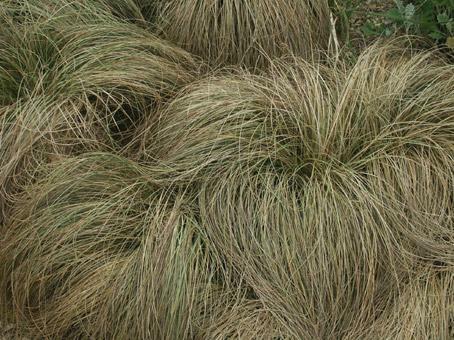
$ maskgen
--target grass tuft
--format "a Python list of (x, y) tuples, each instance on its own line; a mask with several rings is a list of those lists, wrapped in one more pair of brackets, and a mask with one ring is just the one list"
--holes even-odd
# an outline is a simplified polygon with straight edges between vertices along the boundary
[(133, 132), (147, 116), (153, 115), (157, 108), (173, 96), (178, 88), (194, 80), (202, 67), (190, 54), (164, 41), (138, 26), (117, 19), (101, 6), (95, 6), (90, 2), (40, 1), (28, 0), (15, 3), (6, 2), (0, 6), (0, 34), (3, 38), (0, 42), (0, 160), (0, 197), (8, 203), (11, 195), (38, 163), (57, 157), (61, 154), (75, 154), (92, 150), (120, 150), (128, 143)]
[[(154, 21), (140, 1), (23, 0), (0, 3), (0, 216), (0, 322), (14, 324), (26, 335), (52, 339), (409, 339), (448, 339), (453, 336), (454, 223), (454, 66), (433, 52), (413, 52), (400, 46), (400, 41), (368, 47), (352, 64), (341, 60), (308, 61), (308, 54), (318, 54), (325, 45), (325, 2), (261, 1), (186, 1), (148, 2), (163, 14)], [(214, 66), (237, 65), (211, 73), (190, 51), (201, 56)], [(150, 32), (157, 27), (181, 47), (176, 47)]]
[(240, 65), (252, 68), (260, 68), (269, 63), (269, 59), (292, 53), (309, 59), (319, 54), (319, 50), (327, 50), (330, 33), (330, 12), (327, 0), (292, 0), (288, 1), (274, 0), (242, 0), (212, 1), (172, 0), (161, 2), (158, 8), (157, 26), (165, 38), (195, 54), (201, 56), (210, 62), (213, 66), (234, 65)]

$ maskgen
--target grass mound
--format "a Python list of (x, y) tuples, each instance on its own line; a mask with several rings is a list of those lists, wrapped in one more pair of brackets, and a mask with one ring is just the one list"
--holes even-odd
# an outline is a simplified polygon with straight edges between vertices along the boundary
[[(375, 45), (363, 52), (354, 63), (317, 64), (304, 59), (324, 46), (329, 13), (323, 1), (181, 1), (78, 0), (7, 0), (0, 4), (0, 204), (0, 300), (0, 322), (13, 323), (26, 334), (54, 339), (306, 339), (449, 338), (453, 333), (454, 306), (454, 67), (432, 52), (412, 54), (396, 45)], [(158, 38), (147, 29), (156, 24), (167, 37), (217, 66), (233, 64), (254, 69), (222, 70), (198, 80), (203, 64), (184, 50)], [(154, 24), (148, 10), (162, 13)], [(274, 60), (269, 58), (292, 52), (295, 56)]]
[(190, 321), (198, 316), (193, 313), (204, 306), (195, 303), (205, 295), (199, 289), (205, 287), (211, 274), (205, 251), (197, 234), (198, 225), (191, 202), (187, 200), (184, 192), (165, 187), (154, 181), (151, 168), (146, 173), (134, 163), (122, 158), (107, 154), (93, 154), (55, 163), (47, 170), (48, 175), (25, 192), (6, 229), (1, 251), (2, 299), (3, 314), (30, 333), (50, 338), (77, 338), (82, 337), (109, 338), (172, 339), (185, 337), (192, 331)]
[(138, 19), (145, 23), (149, 26), (154, 25), (158, 11), (159, 5), (163, 0), (103, 0), (110, 6), (119, 13), (126, 19)]
[(445, 273), (441, 275), (429, 269), (421, 274), (415, 276), (406, 285), (398, 296), (394, 305), (375, 321), (374, 325), (369, 329), (367, 334), (352, 334), (352, 338), (356, 336), (371, 339), (383, 338), (400, 339), (451, 339), (454, 335), (453, 319), (454, 315), (453, 305), (454, 297), (453, 293), (454, 289), (454, 277), (452, 271)]
[(4, 2), (0, 6), (0, 34), (3, 38), (0, 42), (0, 196), (2, 201), (9, 201), (9, 195), (15, 191), (17, 184), (25, 181), (38, 163), (61, 153), (78, 153), (91, 150), (110, 150), (121, 149), (128, 141), (132, 133), (145, 117), (152, 115), (161, 104), (173, 96), (176, 89), (192, 81), (198, 74), (200, 65), (190, 54), (169, 44), (137, 26), (116, 19), (101, 6), (94, 6), (91, 2), (39, 1)]
[[(340, 65), (335, 68), (309, 65), (303, 61), (275, 64), (268, 75), (241, 74), (210, 79), (189, 87), (163, 111), (158, 124), (153, 124), (142, 143), (143, 159), (153, 164), (166, 164), (173, 182), (199, 187), (198, 199), (203, 229), (221, 263), (228, 263), (263, 305), (293, 338), (337, 338), (350, 334), (367, 334), (382, 311), (394, 308), (403, 285), (414, 277), (425, 276), (427, 266), (436, 273), (451, 273), (454, 269), (453, 229), (454, 129), (453, 106), (454, 68), (431, 53), (412, 55), (391, 45), (383, 47), (375, 46), (364, 52), (352, 68)], [(428, 311), (414, 334), (432, 335)], [(413, 285), (408, 294), (425, 300), (423, 286)], [(447, 322), (442, 324), (441, 334), (448, 334)], [(451, 313), (447, 303), (442, 306), (444, 315)], [(453, 295), (446, 297), (452, 305)]]
[(329, 7), (327, 0), (292, 0), (288, 1), (276, 0), (235, 0), (217, 1), (172, 0), (160, 2), (158, 11), (157, 26), (163, 33), (164, 37), (195, 54), (203, 57), (213, 65), (239, 64), (249, 67), (261, 67), (267, 63), (269, 58), (277, 57), (291, 53), (310, 58), (318, 53), (317, 49), (325, 50), (328, 44), (330, 29)]
[[(23, 192), (4, 232), (0, 254), (0, 273), (3, 278), (0, 287), (0, 315), (6, 316), (6, 321), (16, 323), (24, 333), (49, 338), (112, 338), (167, 339), (203, 337), (208, 338), (239, 335), (267, 337), (271, 334), (279, 334), (280, 325), (275, 322), (268, 311), (262, 310), (259, 300), (251, 296), (246, 286), (239, 281), (234, 281), (228, 269), (221, 266), (201, 228), (196, 199), (189, 189), (170, 185), (160, 180), (162, 169), (141, 166), (124, 158), (110, 154), (92, 153), (52, 163), (41, 171), (47, 174)], [(253, 329), (249, 328), (251, 323), (258, 325)]]

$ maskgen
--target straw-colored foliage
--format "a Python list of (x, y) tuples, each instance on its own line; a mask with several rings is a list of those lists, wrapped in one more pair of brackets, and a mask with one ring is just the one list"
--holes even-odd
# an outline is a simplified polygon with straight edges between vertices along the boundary
[(102, 6), (96, 6), (90, 1), (70, 2), (51, 0), (23, 0), (19, 1), (6, 1), (0, 5), (0, 206), (5, 205), (19, 186), (28, 180), (39, 163), (52, 159), (63, 153), (73, 154), (93, 150), (120, 150), (129, 140), (131, 134), (144, 118), (153, 114), (158, 106), (171, 97), (177, 88), (190, 82), (196, 77), (200, 67), (195, 59), (188, 53), (158, 38), (149, 32), (134, 25), (116, 19)]
[[(440, 60), (432, 52), (408, 57), (408, 51), (390, 46), (374, 46), (362, 54), (353, 68), (313, 66), (299, 60), (289, 63), (278, 63), (271, 68), (269, 76), (236, 75), (212, 79), (191, 86), (163, 112), (157, 124), (152, 124), (142, 145), (143, 160), (167, 164), (173, 181), (199, 187), (198, 198), (203, 229), (222, 262), (230, 265), (255, 293), (264, 306), (288, 331), (292, 338), (303, 339), (357, 338), (369, 333), (381, 311), (400, 309), (399, 300), (411, 299), (410, 304), (424, 304), (430, 293), (422, 290), (425, 285), (440, 286), (451, 280), (454, 267), (453, 189), (454, 171), (454, 67)], [(397, 321), (381, 331), (390, 338), (397, 334), (403, 338), (411, 332), (421, 338), (448, 337), (450, 320), (454, 317), (452, 292), (435, 292), (445, 302), (437, 309), (423, 311), (413, 319), (415, 330), (403, 330), (403, 322)], [(447, 276), (441, 282), (425, 281), (419, 277), (437, 277), (428, 270)], [(414, 285), (405, 284), (414, 277), (418, 277)]]
[(157, 26), (164, 37), (195, 54), (203, 57), (213, 65), (240, 65), (252, 68), (264, 66), (269, 62), (269, 58), (277, 57), (291, 53), (310, 59), (319, 56), (319, 50), (326, 50), (331, 30), (330, 12), (327, 0), (212, 0), (205, 1), (188, 0), (159, 1), (158, 12), (155, 19)]
[[(88, 153), (55, 161), (39, 169), (38, 179), (15, 197), (15, 203), (2, 231), (0, 247), (0, 315), (29, 333), (51, 338), (149, 339), (449, 339), (453, 332), (454, 226), (454, 68), (431, 52), (414, 54), (394, 45), (373, 46), (364, 52), (353, 66), (312, 64), (298, 57), (273, 62), (265, 72), (227, 71), (190, 83), (156, 113), (148, 116), (130, 144), (129, 152), (137, 152), (132, 159), (108, 153)], [(132, 81), (127, 98), (141, 87)], [(86, 84), (96, 83), (88, 72)]]

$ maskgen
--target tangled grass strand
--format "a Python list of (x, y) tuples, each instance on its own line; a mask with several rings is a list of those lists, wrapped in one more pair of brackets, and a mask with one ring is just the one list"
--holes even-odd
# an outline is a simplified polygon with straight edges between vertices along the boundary
[[(407, 289), (405, 282), (415, 277), (426, 277), (427, 270), (451, 277), (454, 256), (453, 201), (454, 158), (453, 110), (454, 68), (432, 53), (410, 54), (405, 50), (387, 45), (372, 47), (363, 53), (353, 67), (339, 65), (334, 70), (297, 60), (274, 64), (267, 75), (253, 75), (242, 72), (236, 75), (215, 77), (190, 86), (153, 121), (142, 142), (142, 159), (148, 163), (166, 165), (173, 182), (202, 188), (198, 193), (203, 230), (221, 263), (227, 263), (238, 276), (234, 281), (243, 281), (289, 338), (355, 338), (355, 334), (372, 336), (378, 312), (396, 309), (396, 292)], [(449, 303), (443, 305), (443, 320), (439, 334), (447, 334), (452, 311)], [(423, 313), (424, 322), (414, 334), (436, 335), (429, 326), (429, 313)], [(419, 304), (426, 296), (415, 282), (408, 288), (415, 297), (411, 302)], [(396, 326), (387, 336), (408, 334)], [(163, 146), (148, 143), (158, 139)]]
[[(7, 0), (0, 4), (0, 321), (14, 324), (27, 335), (51, 339), (227, 339), (448, 339), (453, 335), (454, 305), (454, 67), (434, 52), (412, 53), (397, 42), (368, 47), (353, 64), (307, 61), (325, 45), (325, 22), (329, 16), (325, 1), (192, 1), (79, 0)], [(211, 73), (191, 52), (202, 56), (214, 66), (237, 65)], [(156, 27), (179, 48), (149, 32)]]
[(330, 33), (330, 11), (327, 1), (299, 0), (282, 1), (278, 0), (264, 0), (260, 1), (248, 0), (206, 1), (182, 0), (160, 1), (158, 8), (157, 28), (162, 32), (164, 37), (173, 42), (210, 62), (213, 66), (226, 65), (241, 65), (251, 68), (261, 68), (268, 64), (270, 58), (278, 57), (291, 53), (310, 59), (317, 56), (320, 50), (326, 50)]
[(1, 33), (4, 38), (0, 43), (0, 104), (2, 113), (0, 117), (0, 194), (2, 205), (9, 205), (10, 197), (27, 178), (26, 173), (55, 155), (100, 150), (120, 150), (127, 144), (136, 129), (147, 116), (153, 115), (156, 109), (175, 94), (177, 89), (196, 78), (201, 68), (200, 63), (188, 53), (169, 44), (135, 25), (118, 20), (103, 8), (88, 2), (42, 1), (26, 0), (15, 3), (6, 2), (0, 6)]
[(373, 326), (364, 334), (351, 334), (351, 338), (355, 337), (397, 339), (407, 339), (411, 338), (420, 339), (450, 339), (454, 334), (452, 323), (454, 315), (453, 305), (454, 301), (453, 288), (454, 279), (452, 272), (443, 274), (435, 273), (429, 269), (413, 277), (406, 285), (396, 299), (395, 304), (376, 320)]
[(46, 177), (29, 188), (23, 195), (21, 203), (13, 213), (2, 243), (1, 257), (2, 289), (2, 312), (18, 325), (30, 333), (50, 338), (74, 338), (83, 337), (116, 338), (132, 337), (143, 338), (186, 338), (192, 333), (191, 324), (193, 306), (210, 275), (206, 254), (195, 232), (198, 228), (190, 203), (186, 203), (185, 194), (153, 183), (148, 170), (146, 180), (140, 167), (123, 158), (107, 154), (92, 154), (76, 159), (69, 159), (52, 164)]

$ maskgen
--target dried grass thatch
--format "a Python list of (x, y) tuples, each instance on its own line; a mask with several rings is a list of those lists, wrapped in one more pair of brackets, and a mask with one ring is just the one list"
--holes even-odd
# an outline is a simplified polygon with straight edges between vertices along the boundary
[(134, 163), (116, 156), (103, 154), (94, 154), (74, 159), (69, 159), (52, 165), (44, 179), (34, 185), (24, 194), (6, 229), (0, 257), (2, 281), (2, 312), (26, 331), (49, 338), (101, 338), (175, 339), (184, 338), (192, 332), (191, 320), (196, 317), (196, 299), (201, 299), (204, 295), (200, 288), (206, 287), (211, 274), (206, 252), (200, 240), (193, 202), (187, 200), (184, 192), (167, 188), (154, 181), (151, 168), (146, 173)]
[(40, 180), (18, 196), (12, 213), (2, 231), (4, 238), (0, 241), (1, 313), (30, 333), (53, 338), (223, 339), (228, 338), (253, 339), (448, 339), (452, 333), (454, 260), (454, 96), (454, 68), (432, 53), (414, 54), (389, 46), (374, 46), (364, 52), (354, 66), (338, 65), (331, 67), (312, 65), (300, 59), (274, 62), (267, 72), (257, 76), (240, 71), (230, 75), (220, 75), (189, 85), (158, 115), (149, 118), (148, 127), (142, 134), (138, 159), (133, 161), (109, 154), (94, 153), (68, 159), (40, 169)]
[(323, 50), (327, 49), (330, 33), (330, 12), (327, 0), (205, 0), (201, 1), (191, 0), (160, 1), (158, 8), (157, 25), (164, 37), (195, 54), (203, 57), (214, 66), (225, 65), (243, 65), (251, 68), (262, 67), (268, 63), (270, 59), (291, 53), (307, 58), (312, 58), (318, 55), (318, 49)]
[(351, 338), (386, 339), (395, 339), (399, 340), (410, 339), (454, 339), (454, 273), (451, 271), (443, 274), (437, 273), (428, 268), (419, 274), (415, 275), (404, 285), (402, 290), (398, 294), (396, 293), (395, 303), (378, 318), (372, 327), (362, 334), (357, 333), (351, 334)]
[[(246, 74), (219, 77), (191, 86), (169, 105), (149, 131), (142, 144), (143, 159), (153, 164), (166, 164), (173, 182), (200, 187), (198, 198), (203, 229), (219, 257), (238, 273), (263, 304), (289, 333), (290, 338), (304, 339), (317, 338), (336, 339), (352, 334), (366, 334), (382, 311), (393, 307), (404, 282), (422, 274), (418, 268), (427, 265), (436, 273), (452, 273), (454, 269), (454, 196), (454, 67), (437, 58), (433, 52), (410, 56), (407, 51), (391, 46), (374, 46), (362, 54), (353, 68), (340, 65), (333, 68), (310, 65), (303, 61), (275, 64), (268, 75), (257, 76)], [(430, 328), (425, 327), (414, 331), (431, 336)], [(439, 334), (448, 334), (447, 323), (443, 323)], [(452, 313), (448, 304), (443, 313)], [(424, 292), (409, 292), (424, 297)]]
[(38, 163), (61, 153), (78, 153), (91, 150), (113, 150), (121, 148), (128, 140), (133, 130), (160, 105), (173, 96), (175, 90), (196, 78), (200, 68), (199, 63), (188, 53), (169, 44), (135, 25), (117, 20), (101, 6), (96, 6), (88, 1), (73, 2), (48, 0), (44, 1), (27, 0), (14, 2), (10, 1), (0, 4), (0, 127), (0, 203), (8, 202), (18, 186), (26, 180)]

